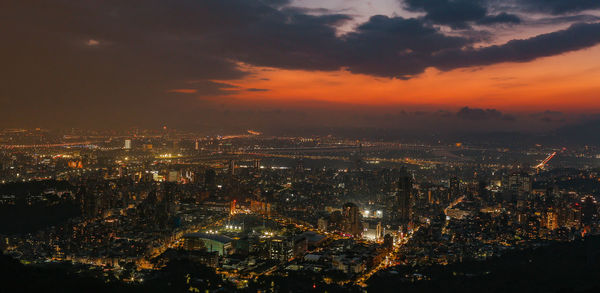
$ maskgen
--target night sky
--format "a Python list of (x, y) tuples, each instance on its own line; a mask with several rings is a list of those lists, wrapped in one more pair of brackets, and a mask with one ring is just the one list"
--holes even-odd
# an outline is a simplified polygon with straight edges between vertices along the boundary
[(595, 118), (600, 109), (600, 0), (300, 0), (152, 0), (140, 1), (118, 0), (99, 1), (63, 0), (47, 1), (5, 0), (0, 2), (0, 65), (0, 127), (159, 127), (163, 125), (207, 131), (251, 128), (273, 130), (319, 127), (380, 127), (392, 129), (425, 131), (482, 130), (545, 130)]

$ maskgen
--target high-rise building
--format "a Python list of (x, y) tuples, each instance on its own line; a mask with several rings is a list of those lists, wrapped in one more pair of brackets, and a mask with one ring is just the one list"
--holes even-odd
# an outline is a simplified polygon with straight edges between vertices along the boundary
[(216, 172), (212, 169), (207, 169), (204, 174), (204, 180), (205, 188), (209, 189), (210, 190), (216, 189), (217, 185), (216, 184)]
[(598, 210), (597, 203), (594, 197), (590, 195), (589, 195), (587, 196), (586, 196), (581, 200), (582, 202), (581, 217), (581, 221), (583, 225), (591, 225), (597, 217)]
[(451, 201), (455, 199), (460, 197), (460, 180), (456, 177), (454, 177), (449, 180), (449, 189), (448, 200)]
[(260, 165), (261, 161), (260, 159), (255, 159), (254, 162), (254, 168), (255, 170), (259, 170), (260, 169)]
[(160, 201), (157, 206), (157, 211), (155, 221), (159, 226), (164, 227), (170, 225), (171, 219), (175, 211), (175, 205), (177, 189), (177, 184), (170, 182), (166, 182), (161, 186), (162, 188), (161, 193), (162, 197)]
[(344, 233), (352, 235), (356, 237), (360, 237), (362, 230), (361, 215), (358, 207), (353, 203), (346, 203), (343, 207), (343, 231)]
[(292, 239), (288, 239), (283, 237), (275, 237), (269, 240), (269, 258), (276, 260), (283, 261), (287, 261), (294, 257), (294, 242)]
[(300, 159), (296, 162), (296, 166), (295, 168), (296, 172), (303, 173), (304, 171), (304, 163), (302, 159)]
[(124, 142), (124, 149), (131, 149), (131, 141), (130, 139), (126, 139)]
[(502, 181), (502, 185), (503, 189), (509, 191), (517, 193), (532, 193), (532, 179), (530, 175), (524, 172), (514, 172), (504, 176)]
[(319, 218), (317, 224), (319, 230), (324, 231), (328, 231), (328, 222), (327, 218)]
[(404, 168), (399, 177), (397, 194), (396, 195), (396, 200), (394, 210), (395, 215), (393, 216), (394, 220), (400, 221), (405, 223), (410, 221), (411, 215), (411, 206), (413, 189), (413, 185), (412, 176)]
[(175, 182), (179, 181), (180, 177), (180, 172), (176, 170), (171, 170), (168, 172), (167, 181), (170, 182)]
[(81, 201), (81, 209), (83, 217), (90, 219), (99, 216), (102, 208), (101, 195), (96, 187), (82, 187), (79, 192), (78, 196)]
[(230, 159), (229, 164), (228, 170), (230, 175), (235, 175), (235, 161)]
[(558, 228), (559, 227), (558, 222), (558, 213), (553, 209), (549, 209), (545, 214), (544, 221), (545, 219), (545, 227), (549, 230), (554, 230)]

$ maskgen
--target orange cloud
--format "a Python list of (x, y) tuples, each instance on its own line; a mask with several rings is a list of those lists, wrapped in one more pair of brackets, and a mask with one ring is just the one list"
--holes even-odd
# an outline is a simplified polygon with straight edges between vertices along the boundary
[(197, 93), (197, 90), (195, 89), (173, 89), (166, 91), (169, 93), (175, 93), (188, 94), (192, 94)]

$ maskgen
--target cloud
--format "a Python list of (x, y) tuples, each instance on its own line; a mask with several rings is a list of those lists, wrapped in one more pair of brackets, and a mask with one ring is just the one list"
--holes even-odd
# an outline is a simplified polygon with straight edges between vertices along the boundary
[(448, 50), (433, 57), (433, 64), (440, 69), (452, 69), (460, 67), (488, 65), (503, 62), (524, 62), (533, 60), (540, 57), (551, 56), (590, 47), (600, 43), (600, 23), (589, 24), (582, 23), (572, 25), (567, 29), (540, 35), (528, 39), (518, 40), (514, 40), (502, 45), (497, 45), (475, 49), (458, 49)]
[(546, 110), (546, 111), (535, 113), (530, 114), (531, 117), (536, 118), (543, 122), (548, 123), (562, 123), (566, 122), (566, 120), (567, 116), (563, 113), (558, 111), (554, 111)]
[(499, 111), (495, 109), (484, 109), (464, 107), (459, 110), (456, 114), (457, 117), (461, 119), (468, 120), (478, 121), (483, 120), (497, 120), (514, 121), (515, 117), (511, 115), (506, 115)]
[(96, 46), (100, 44), (100, 42), (96, 40), (92, 39), (91, 39), (89, 40), (88, 40), (86, 44), (89, 46)]
[(435, 23), (449, 25), (455, 27), (466, 27), (468, 21), (476, 21), (485, 17), (487, 13), (487, 8), (483, 6), (483, 2), (478, 0), (405, 0), (404, 2), (406, 9), (413, 11), (422, 11), (426, 12), (425, 18)]
[(269, 91), (269, 89), (255, 88), (250, 88), (246, 89), (247, 91), (254, 92), (264, 92)]
[[(358, 25), (354, 31), (341, 35), (336, 31), (339, 26), (353, 19), (351, 15), (322, 11), (315, 16), (301, 9), (290, 9), (288, 0), (230, 0), (208, 1), (186, 0), (148, 0), (142, 5), (132, 0), (58, 0), (49, 5), (19, 0), (2, 1), (3, 16), (0, 20), (0, 26), (12, 28), (0, 31), (3, 43), (0, 47), (1, 77), (0, 99), (12, 106), (0, 108), (4, 121), (37, 123), (41, 121), (67, 125), (74, 122), (104, 125), (108, 113), (119, 123), (152, 123), (157, 119), (172, 120), (197, 119), (197, 112), (209, 112), (202, 97), (219, 97), (243, 90), (226, 82), (248, 76), (240, 63), (274, 68), (331, 71), (343, 68), (356, 73), (404, 79), (411, 78), (432, 66), (444, 70), (506, 62), (522, 62), (590, 47), (600, 42), (600, 24), (578, 24), (567, 29), (522, 40), (514, 40), (502, 45), (474, 48), (482, 39), (470, 30), (459, 36), (443, 32), (437, 24), (460, 26), (478, 22), (487, 24), (512, 23), (517, 20), (510, 14), (490, 9), (485, 2), (473, 0), (409, 0), (412, 9), (426, 12), (425, 18), (408, 18), (377, 15)], [(172, 89), (196, 91), (195, 95), (168, 95)], [(573, 11), (583, 3), (573, 8), (561, 8), (561, 11)], [(185, 103), (170, 103), (174, 100), (187, 99)]]
[(197, 90), (195, 89), (171, 89), (173, 90), (168, 90), (169, 93), (175, 93), (188, 94), (192, 94), (197, 93)]
[(574, 17), (574, 13), (596, 10), (600, 9), (600, 1), (590, 0), (398, 0), (405, 9), (415, 12), (425, 12), (424, 19), (433, 23), (441, 25), (446, 25), (456, 29), (468, 29), (471, 24), (486, 25), (493, 25), (502, 23), (509, 24), (516, 24), (521, 23), (521, 18), (516, 14), (521, 14), (524, 12), (548, 14), (558, 16), (554, 21), (570, 21), (566, 18)]
[(501, 23), (516, 24), (521, 23), (521, 20), (517, 15), (511, 14), (504, 12), (501, 13), (496, 15), (489, 15), (482, 18), (477, 21), (478, 24), (488, 25), (497, 24), (503, 24)]
[(577, 15), (571, 15), (553, 16), (543, 17), (538, 19), (532, 20), (528, 20), (527, 24), (540, 25), (552, 25), (570, 23), (592, 23), (600, 21), (600, 17), (592, 15), (584, 14)]
[(546, 12), (551, 13), (556, 15), (561, 14), (578, 12), (587, 10), (600, 9), (600, 1), (592, 0), (517, 0), (517, 5), (521, 6), (525, 8), (530, 11)]
[(424, 19), (436, 24), (447, 25), (454, 28), (461, 29), (469, 28), (471, 23), (476, 23), (480, 25), (492, 25), (504, 23), (513, 24), (520, 23), (521, 19), (517, 15), (508, 13), (504, 11), (494, 15), (489, 14), (490, 6), (493, 6), (490, 1), (480, 0), (401, 0), (401, 2), (408, 11), (426, 12)]
[(405, 19), (401, 17), (390, 17), (378, 15), (371, 17), (369, 21), (358, 27), (356, 31), (345, 36), (343, 50), (336, 51), (337, 61), (343, 61), (340, 65), (346, 67), (352, 72), (403, 78), (409, 78), (413, 75), (423, 72), (426, 67), (433, 66), (429, 62), (432, 56), (441, 51), (460, 48), (471, 43), (467, 38), (448, 36), (416, 19)]

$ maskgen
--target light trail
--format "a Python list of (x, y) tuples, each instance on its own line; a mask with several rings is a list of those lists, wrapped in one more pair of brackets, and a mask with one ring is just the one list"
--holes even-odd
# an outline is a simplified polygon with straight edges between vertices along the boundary
[(541, 162), (538, 165), (534, 166), (534, 169), (539, 169), (544, 168), (549, 161), (557, 155), (557, 152), (554, 152), (548, 156)]

